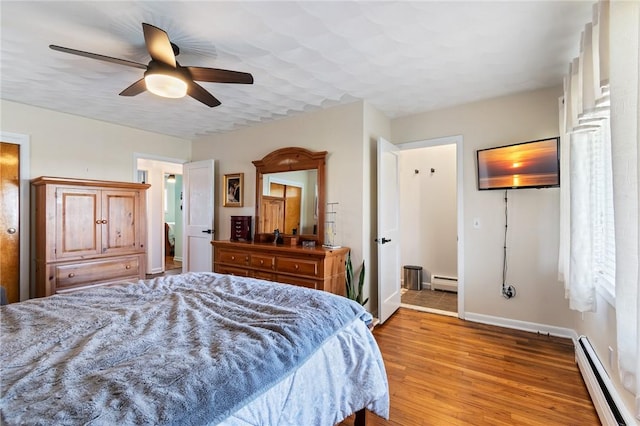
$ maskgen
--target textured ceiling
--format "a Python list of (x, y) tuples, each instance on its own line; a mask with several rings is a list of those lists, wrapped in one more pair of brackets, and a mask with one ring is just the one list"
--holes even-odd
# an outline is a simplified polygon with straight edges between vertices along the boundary
[[(152, 2), (93, 2), (1, 1), (0, 98), (188, 139), (223, 132), (360, 99), (367, 101), (390, 118), (394, 118), (516, 92), (559, 85), (570, 60), (577, 55), (581, 26), (591, 19), (591, 2), (570, 1), (496, 2), (327, 2), (323, 1), (277, 2), (271, 1), (249, 2), (160, 1)], [(143, 76), (142, 70), (52, 51), (49, 43), (147, 64), (149, 58), (144, 45), (142, 21), (164, 29), (181, 50), (178, 60), (183, 65), (222, 68), (252, 73), (254, 85), (200, 83), (223, 103), (211, 109), (191, 98), (165, 99), (146, 92), (134, 97), (122, 97), (117, 94)]]

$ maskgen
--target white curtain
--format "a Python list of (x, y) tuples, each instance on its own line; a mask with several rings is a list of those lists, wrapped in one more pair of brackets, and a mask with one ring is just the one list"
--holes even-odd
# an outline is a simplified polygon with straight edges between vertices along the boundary
[[(606, 276), (596, 260), (604, 250), (603, 245), (607, 239), (601, 236), (606, 230), (596, 222), (605, 215), (605, 208), (599, 202), (602, 191), (608, 189), (599, 184), (604, 176), (611, 176), (611, 165), (602, 154), (604, 143), (608, 143), (609, 95), (608, 66), (608, 50), (604, 47), (608, 46), (608, 3), (602, 2), (594, 5), (594, 21), (587, 24), (580, 40), (580, 55), (569, 64), (569, 71), (564, 80), (564, 92), (560, 117), (561, 147), (561, 197), (559, 279), (565, 286), (565, 295), (569, 300), (570, 308), (579, 312), (596, 311), (596, 284), (605, 280)], [(606, 182), (612, 182), (609, 177)]]
[[(640, 130), (638, 124), (640, 120), (640, 1), (601, 0), (594, 6), (594, 21), (587, 24), (581, 38), (580, 56), (572, 61), (565, 79), (561, 118), (561, 154), (562, 168), (559, 279), (564, 283), (571, 310), (595, 311), (595, 287), (610, 282), (615, 293), (615, 301), (619, 373), (623, 386), (635, 396), (635, 416), (640, 419), (640, 281), (639, 268), (640, 246)], [(598, 166), (610, 164), (610, 168)]]
[(636, 407), (635, 416), (640, 419), (640, 281), (639, 277), (640, 229), (639, 201), (640, 197), (640, 131), (638, 127), (640, 116), (639, 101), (640, 95), (639, 72), (640, 54), (640, 1), (613, 1), (610, 8), (611, 38), (610, 44), (611, 52), (610, 84), (611, 88), (611, 129), (614, 193), (616, 256), (616, 321), (620, 376), (624, 387), (635, 395)]

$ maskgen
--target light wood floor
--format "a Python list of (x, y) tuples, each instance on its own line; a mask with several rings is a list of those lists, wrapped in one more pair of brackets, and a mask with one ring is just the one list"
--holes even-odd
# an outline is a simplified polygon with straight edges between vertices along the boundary
[[(396, 425), (400, 426), (431, 425), (599, 425), (600, 423), (574, 360), (573, 344), (570, 339), (562, 339), (464, 321), (454, 318), (401, 308), (393, 317), (373, 331), (382, 352), (389, 380), (390, 396), (390, 420), (386, 421), (367, 412), (367, 426)], [(353, 426), (353, 416), (339, 424), (343, 426)]]

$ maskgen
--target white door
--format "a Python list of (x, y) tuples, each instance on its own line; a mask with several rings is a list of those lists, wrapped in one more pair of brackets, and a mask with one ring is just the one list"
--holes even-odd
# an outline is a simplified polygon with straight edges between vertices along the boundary
[(184, 222), (183, 245), (183, 272), (213, 272), (213, 251), (211, 243), (214, 233), (214, 160), (204, 160), (195, 162), (184, 164), (183, 175), (184, 199)]
[(385, 321), (400, 307), (401, 301), (400, 267), (399, 214), (399, 181), (398, 177), (399, 157), (399, 148), (380, 137), (377, 146), (377, 213), (378, 225), (377, 229), (378, 267), (378, 316), (381, 324)]

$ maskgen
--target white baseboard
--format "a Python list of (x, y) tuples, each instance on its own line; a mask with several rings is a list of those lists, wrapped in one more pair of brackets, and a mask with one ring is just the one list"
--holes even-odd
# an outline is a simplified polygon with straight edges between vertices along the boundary
[(500, 317), (485, 315), (466, 311), (464, 317), (464, 319), (469, 321), (498, 326), (525, 331), (566, 338), (570, 338), (575, 342), (577, 338), (577, 333), (573, 329), (551, 326), (544, 324), (516, 320)]

